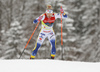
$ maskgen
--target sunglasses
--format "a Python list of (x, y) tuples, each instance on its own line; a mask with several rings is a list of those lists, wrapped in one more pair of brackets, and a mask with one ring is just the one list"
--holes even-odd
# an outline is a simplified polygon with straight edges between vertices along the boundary
[(53, 10), (46, 10), (46, 13), (53, 13)]

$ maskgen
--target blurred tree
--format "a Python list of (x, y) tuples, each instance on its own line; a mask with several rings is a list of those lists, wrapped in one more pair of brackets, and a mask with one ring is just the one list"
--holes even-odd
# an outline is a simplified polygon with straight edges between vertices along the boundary
[(2, 26), (1, 21), (2, 9), (1, 10), (2, 6), (1, 8), (2, 2), (0, 0), (0, 42), (1, 40), (1, 34)]
[[(26, 40), (28, 40), (24, 37), (23, 32), (22, 26), (18, 23), (20, 22), (15, 21), (9, 25), (12, 25), (9, 27), (11, 27), (8, 31), (7, 30), (5, 34), (4, 32), (4, 36), (3, 39), (5, 39), (6, 37), (5, 44), (6, 48), (4, 48), (4, 50), (2, 51), (4, 51), (2, 59), (15, 59), (19, 58), (19, 54), (20, 56), (22, 49), (23, 51), (23, 46), (25, 43)], [(27, 56), (27, 55), (26, 54), (26, 56)]]
[(13, 14), (12, 16), (13, 12), (13, 0), (10, 0), (9, 6), (10, 10), (9, 22), (7, 23), (9, 24), (8, 27), (9, 29), (10, 27), (10, 25), (13, 20)]
[[(63, 33), (64, 51), (64, 59), (74, 61), (72, 60), (79, 61), (89, 61), (93, 62), (94, 61), (100, 61), (99, 57), (100, 57), (100, 16), (100, 0), (0, 0), (0, 9), (0, 29), (2, 29), (2, 41), (0, 44), (0, 55), (3, 58), (18, 58), (19, 55), (23, 49), (26, 43), (26, 41), (20, 42), (20, 44), (17, 43), (17, 44), (14, 42), (19, 41), (24, 39), (19, 38), (21, 35), (21, 37), (29, 39), (33, 31), (36, 26), (36, 24), (33, 24), (33, 20), (38, 17), (42, 14), (45, 13), (46, 7), (47, 4), (51, 4), (53, 6), (54, 10), (54, 12), (60, 13), (60, 6), (62, 6), (65, 12), (66, 14), (67, 12), (68, 17), (67, 19), (63, 19)], [(57, 44), (56, 48), (57, 52), (56, 55), (56, 59), (61, 59), (61, 47), (60, 42), (61, 42), (60, 38), (61, 38), (60, 19), (57, 19), (55, 22), (54, 27), (53, 27), (56, 34)], [(25, 59), (30, 57), (33, 48), (34, 48), (39, 32), (41, 28), (41, 25), (39, 25), (39, 26), (31, 40), (22, 58), (26, 58)], [(46, 58), (50, 57), (50, 45), (48, 40), (45, 40), (38, 53), (36, 58)], [(22, 30), (18, 30), (17, 28), (17, 31), (22, 31), (24, 32), (20, 35), (19, 33), (13, 31), (18, 27), (11, 26), (12, 23), (16, 24), (14, 23), (18, 22), (20, 24), (18, 25), (22, 27)], [(15, 38), (11, 36), (13, 36), (17, 37)], [(12, 43), (8, 42), (11, 41), (12, 41)], [(15, 54), (14, 53), (11, 52), (15, 52)], [(14, 34), (16, 33), (17, 35)], [(2, 23), (2, 27), (1, 25)], [(1, 30), (0, 32), (1, 34)], [(13, 56), (15, 55), (15, 57)], [(17, 38), (18, 37), (18, 40)]]

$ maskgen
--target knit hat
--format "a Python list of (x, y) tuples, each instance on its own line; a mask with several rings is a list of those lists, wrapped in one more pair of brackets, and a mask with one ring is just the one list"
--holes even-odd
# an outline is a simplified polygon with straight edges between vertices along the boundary
[(47, 10), (52, 10), (52, 6), (51, 5), (47, 5), (47, 9), (46, 7)]

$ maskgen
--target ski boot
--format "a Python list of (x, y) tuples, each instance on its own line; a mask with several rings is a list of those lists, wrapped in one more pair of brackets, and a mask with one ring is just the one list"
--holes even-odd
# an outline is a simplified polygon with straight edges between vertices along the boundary
[(34, 59), (36, 57), (31, 55), (30, 59)]
[(54, 57), (51, 57), (51, 59), (54, 59)]

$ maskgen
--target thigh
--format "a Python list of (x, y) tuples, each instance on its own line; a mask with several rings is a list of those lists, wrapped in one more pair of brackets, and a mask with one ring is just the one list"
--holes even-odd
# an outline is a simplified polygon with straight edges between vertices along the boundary
[(54, 31), (50, 31), (52, 32), (48, 35), (48, 38), (50, 42), (52, 49), (52, 51), (57, 51), (55, 50), (56, 46), (56, 37)]
[(37, 43), (42, 44), (45, 39), (47, 36), (45, 33), (41, 32), (40, 31), (37, 41)]
[(49, 41), (57, 39), (56, 38), (54, 31), (52, 30), (48, 35), (48, 37)]

